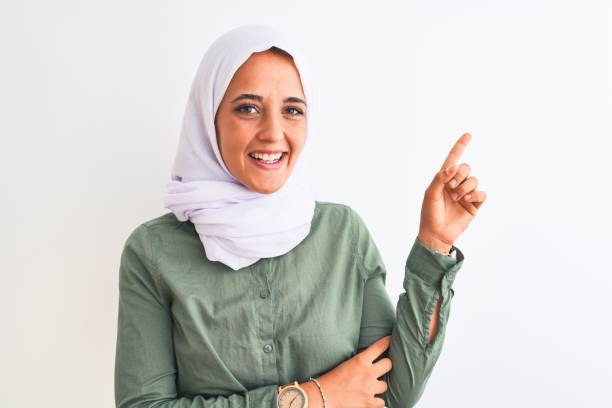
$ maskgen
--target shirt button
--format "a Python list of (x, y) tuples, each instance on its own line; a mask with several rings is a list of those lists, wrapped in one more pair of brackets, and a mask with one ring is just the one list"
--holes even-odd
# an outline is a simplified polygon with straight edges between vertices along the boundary
[(266, 298), (269, 296), (270, 292), (267, 290), (262, 290), (260, 293), (260, 297), (262, 298)]
[(264, 352), (269, 353), (271, 352), (273, 348), (271, 344), (266, 344), (263, 348)]

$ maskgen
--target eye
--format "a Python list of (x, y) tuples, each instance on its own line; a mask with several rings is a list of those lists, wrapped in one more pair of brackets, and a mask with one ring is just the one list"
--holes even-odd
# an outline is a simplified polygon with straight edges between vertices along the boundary
[(303, 111), (298, 108), (294, 107), (290, 107), (286, 110), (289, 111), (295, 112), (296, 113), (291, 113), (292, 117), (293, 116), (303, 115)]
[(257, 108), (253, 105), (251, 105), (245, 104), (247, 105), (242, 105), (236, 108), (235, 111), (239, 113), (252, 113), (245, 110), (251, 108), (255, 110), (255, 112), (257, 112)]

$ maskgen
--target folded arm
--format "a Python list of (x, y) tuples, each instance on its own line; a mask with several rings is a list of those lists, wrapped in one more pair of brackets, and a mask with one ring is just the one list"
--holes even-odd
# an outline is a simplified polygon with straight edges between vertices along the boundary
[(450, 256), (435, 252), (415, 239), (407, 259), (403, 283), (404, 292), (400, 294), (398, 302), (394, 308), (385, 288), (386, 268), (377, 247), (359, 214), (353, 211), (357, 261), (361, 270), (365, 284), (363, 310), (358, 352), (378, 339), (391, 334), (391, 345), (382, 356), (391, 358), (394, 367), (380, 379), (387, 382), (388, 390), (381, 396), (389, 408), (405, 408), (415, 406), (423, 392), (443, 346), (446, 325), (450, 311), (450, 302), (455, 292), (451, 287), (457, 272), (461, 267), (464, 259), (463, 253), (453, 245)]

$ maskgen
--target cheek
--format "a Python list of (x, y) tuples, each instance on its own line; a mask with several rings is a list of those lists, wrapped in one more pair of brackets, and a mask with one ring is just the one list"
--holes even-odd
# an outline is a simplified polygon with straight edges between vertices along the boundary
[(235, 160), (246, 153), (246, 149), (250, 142), (253, 131), (250, 126), (244, 124), (244, 122), (236, 121), (229, 121), (224, 126), (220, 143), (223, 147), (224, 152), (232, 156), (231, 160)]
[(292, 128), (290, 136), (290, 142), (293, 150), (300, 151), (304, 143), (306, 135), (306, 126), (302, 124), (299, 124)]

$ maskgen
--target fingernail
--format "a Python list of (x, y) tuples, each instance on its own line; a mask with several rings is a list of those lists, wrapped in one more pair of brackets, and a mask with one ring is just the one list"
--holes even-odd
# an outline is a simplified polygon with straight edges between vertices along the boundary
[(472, 195), (468, 194), (464, 197), (468, 200), (472, 197), (470, 196)]
[(445, 171), (447, 175), (451, 174), (454, 169), (455, 166), (454, 165), (449, 167), (445, 170)]
[(456, 181), (457, 180), (453, 179), (449, 182), (450, 187), (453, 188), (456, 186)]

